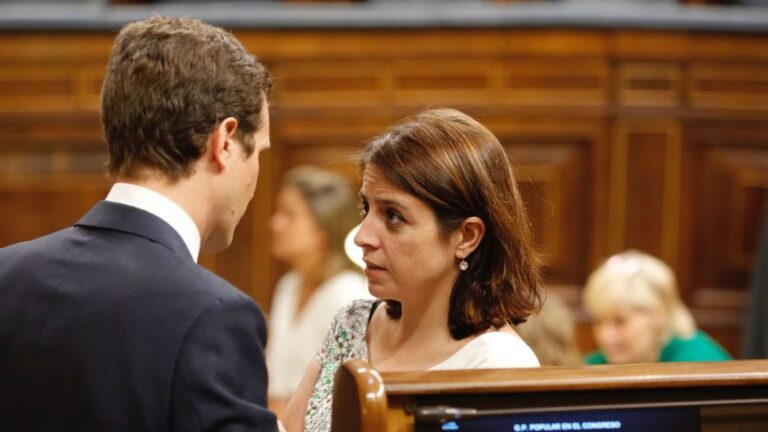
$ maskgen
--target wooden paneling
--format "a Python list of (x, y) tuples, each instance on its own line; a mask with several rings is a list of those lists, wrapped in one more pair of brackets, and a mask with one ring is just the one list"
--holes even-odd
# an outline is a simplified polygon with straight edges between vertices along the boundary
[(478, 105), (487, 104), (495, 88), (494, 71), (494, 62), (485, 60), (437, 59), (426, 59), (395, 62), (392, 66), (392, 85), (394, 101), (398, 104), (419, 106), (438, 105)]
[(692, 106), (699, 108), (721, 108), (737, 110), (768, 110), (768, 65), (762, 64), (714, 64), (704, 63), (691, 66), (689, 73), (689, 99)]
[(607, 103), (610, 88), (608, 64), (604, 61), (520, 60), (506, 60), (502, 58), (466, 59), (429, 58), (416, 60), (356, 61), (345, 60), (333, 61), (324, 60), (288, 62), (273, 69), (276, 83), (275, 91), (276, 99), (295, 107), (355, 107), (383, 103), (399, 106), (413, 106), (417, 107), (443, 105), (492, 106), (497, 104), (524, 105), (555, 105), (598, 106)]
[[(315, 163), (357, 178), (354, 157), (365, 140), (380, 133), (398, 119), (428, 107), (451, 106), (467, 111), (497, 134), (515, 165), (538, 244), (545, 258), (547, 283), (580, 288), (590, 271), (608, 254), (636, 247), (660, 256), (678, 271), (681, 289), (703, 326), (733, 351), (738, 344), (738, 320), (751, 268), (768, 179), (768, 56), (766, 35), (660, 31), (521, 29), (493, 29), (357, 30), (239, 30), (234, 33), (268, 65), (274, 77), (272, 149), (263, 156), (259, 187), (228, 252), (201, 258), (201, 263), (227, 278), (268, 308), (271, 290), (282, 269), (269, 256), (267, 224), (279, 178), (294, 165)], [(0, 246), (69, 226), (110, 187), (103, 171), (106, 155), (99, 122), (99, 89), (114, 34), (107, 32), (7, 33), (0, 34), (0, 211)], [(588, 335), (587, 322), (580, 313), (580, 335)], [(742, 293), (717, 302), (722, 293)]]
[(108, 34), (51, 34), (43, 35), (42, 34), (3, 34), (0, 49), (0, 113), (69, 113), (83, 111), (94, 113), (98, 112), (100, 87), (112, 41)]
[(699, 283), (704, 286), (717, 286), (737, 289), (746, 285), (753, 264), (756, 258), (757, 234), (759, 230), (759, 216), (762, 209), (765, 195), (768, 191), (768, 156), (764, 149), (732, 148), (708, 148), (703, 151), (701, 171), (702, 184), (701, 189), (701, 203), (698, 214), (701, 219), (699, 236), (703, 246), (700, 256), (701, 273)]
[(537, 248), (542, 252), (546, 268), (545, 279), (550, 283), (571, 283), (586, 278), (585, 270), (589, 265), (589, 250), (584, 249), (589, 243), (589, 230), (583, 228), (589, 226), (592, 214), (590, 207), (582, 204), (590, 199), (590, 156), (594, 146), (587, 135), (580, 140), (569, 141), (564, 137), (554, 134), (541, 136), (511, 137), (499, 134), (506, 147), (510, 160), (515, 168), (517, 178), (534, 230), (534, 238)]
[(275, 100), (287, 106), (302, 107), (320, 107), (337, 106), (354, 107), (367, 106), (373, 103), (383, 103), (390, 95), (386, 91), (388, 75), (384, 63), (367, 61), (318, 61), (314, 62), (288, 62), (272, 68), (275, 83), (274, 92)]
[(603, 106), (608, 102), (610, 91), (610, 67), (606, 61), (572, 60), (529, 60), (524, 62), (514, 59), (501, 62), (500, 80), (502, 85), (502, 103), (509, 104), (556, 106), (560, 105), (589, 106)]
[[(72, 225), (97, 201), (104, 198), (111, 184), (102, 176), (54, 175), (56, 176), (41, 176), (34, 179), (0, 176), (0, 214), (2, 214), (2, 240), (4, 245), (31, 239)], [(4, 162), (0, 157), (0, 163)]]
[(696, 228), (692, 253), (694, 270), (691, 275), (691, 285), (694, 289), (689, 299), (698, 322), (722, 342), (730, 352), (738, 354), (740, 348), (743, 307), (748, 300), (747, 289), (756, 260), (757, 240), (761, 231), (760, 221), (768, 189), (768, 132), (764, 125), (744, 124), (707, 124), (693, 128), (689, 136), (696, 151), (696, 187), (697, 201), (694, 224)]
[(610, 201), (610, 220), (608, 229), (611, 252), (635, 248), (657, 256), (677, 268), (680, 216), (680, 196), (682, 173), (682, 139), (680, 129), (676, 123), (663, 120), (655, 121), (619, 121), (614, 128), (614, 137), (611, 150)]
[[(52, 152), (62, 154), (84, 150), (102, 152), (105, 161), (107, 157), (106, 148), (102, 135), (98, 112), (26, 112), (0, 113), (0, 153), (13, 153), (21, 155), (29, 155)], [(12, 164), (4, 164), (0, 169), (6, 172), (12, 168)]]
[(748, 300), (747, 292), (743, 290), (724, 289), (716, 287), (708, 287), (704, 286), (697, 289), (689, 300), (696, 323), (703, 328), (707, 329), (710, 335), (721, 343), (730, 353), (735, 355), (741, 351), (741, 329), (744, 319), (744, 306)]
[(682, 68), (678, 63), (637, 63), (625, 62), (617, 66), (616, 74), (617, 78), (617, 95), (618, 103), (623, 106), (658, 107), (679, 106), (683, 95), (682, 90), (683, 83)]

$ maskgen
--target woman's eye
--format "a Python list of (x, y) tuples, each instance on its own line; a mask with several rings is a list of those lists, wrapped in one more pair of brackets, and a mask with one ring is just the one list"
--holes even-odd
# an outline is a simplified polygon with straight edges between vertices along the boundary
[(361, 218), (364, 218), (368, 213), (368, 204), (365, 202), (364, 202), (359, 205), (359, 214)]
[(388, 209), (386, 213), (387, 221), (390, 225), (396, 225), (402, 222), (403, 220), (402, 216), (396, 211), (392, 209)]

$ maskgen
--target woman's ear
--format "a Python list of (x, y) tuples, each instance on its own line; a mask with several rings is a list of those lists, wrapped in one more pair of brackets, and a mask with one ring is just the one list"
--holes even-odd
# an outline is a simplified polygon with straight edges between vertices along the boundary
[(219, 123), (211, 134), (208, 139), (208, 148), (210, 152), (209, 156), (211, 161), (215, 164), (219, 171), (223, 171), (227, 165), (232, 153), (233, 140), (238, 124), (237, 120), (233, 117), (228, 117)]
[(460, 259), (464, 259), (470, 255), (479, 245), (485, 233), (485, 224), (481, 218), (473, 216), (465, 219), (457, 230), (458, 242), (456, 248), (456, 258)]

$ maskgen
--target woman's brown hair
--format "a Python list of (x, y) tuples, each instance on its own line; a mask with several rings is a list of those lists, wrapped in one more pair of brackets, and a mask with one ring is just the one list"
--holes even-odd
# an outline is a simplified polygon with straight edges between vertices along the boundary
[[(438, 109), (427, 111), (404, 120), (369, 142), (360, 159), (361, 166), (375, 166), (394, 184), (428, 204), (435, 213), (442, 233), (447, 234), (457, 229), (466, 218), (476, 216), (483, 220), (487, 230), (477, 249), (467, 259), (470, 268), (461, 272), (451, 292), (448, 324), (452, 337), (458, 340), (493, 327), (500, 328), (508, 322), (514, 324), (522, 322), (539, 308), (539, 264), (532, 245), (532, 235), (524, 205), (519, 193), (511, 165), (498, 139), (485, 127), (467, 115), (452, 109)], [(386, 309), (390, 317), (398, 318), (401, 312), (399, 303), (389, 300)]]

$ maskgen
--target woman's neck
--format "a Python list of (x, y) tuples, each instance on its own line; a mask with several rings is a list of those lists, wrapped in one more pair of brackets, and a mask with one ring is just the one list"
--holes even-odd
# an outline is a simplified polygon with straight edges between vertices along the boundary
[(289, 260), (291, 269), (300, 276), (303, 285), (306, 282), (318, 284), (322, 282), (323, 276), (326, 266), (326, 256), (324, 253), (316, 252), (311, 253), (307, 253)]
[(447, 324), (447, 318), (449, 310), (449, 302), (446, 298), (439, 301), (427, 301), (419, 303), (401, 303), (401, 309), (402, 313), (400, 319), (396, 321), (397, 332), (393, 340), (397, 343), (407, 343), (410, 341), (425, 341), (438, 336), (451, 336)]
[(300, 287), (300, 292), (299, 299), (296, 310), (296, 317), (300, 316), (302, 312), (316, 290), (324, 281), (325, 270), (324, 259), (321, 255), (310, 255), (295, 261), (292, 266), (293, 270), (299, 275)]
[(383, 310), (374, 315), (377, 322), (373, 324), (376, 328), (369, 343), (371, 360), (376, 367), (384, 371), (409, 370), (425, 370), (439, 363), (451, 355), (466, 342), (453, 340), (448, 325), (449, 297), (446, 293), (435, 297), (433, 301), (426, 301), (419, 303), (401, 302), (401, 315), (399, 319), (390, 319)]

